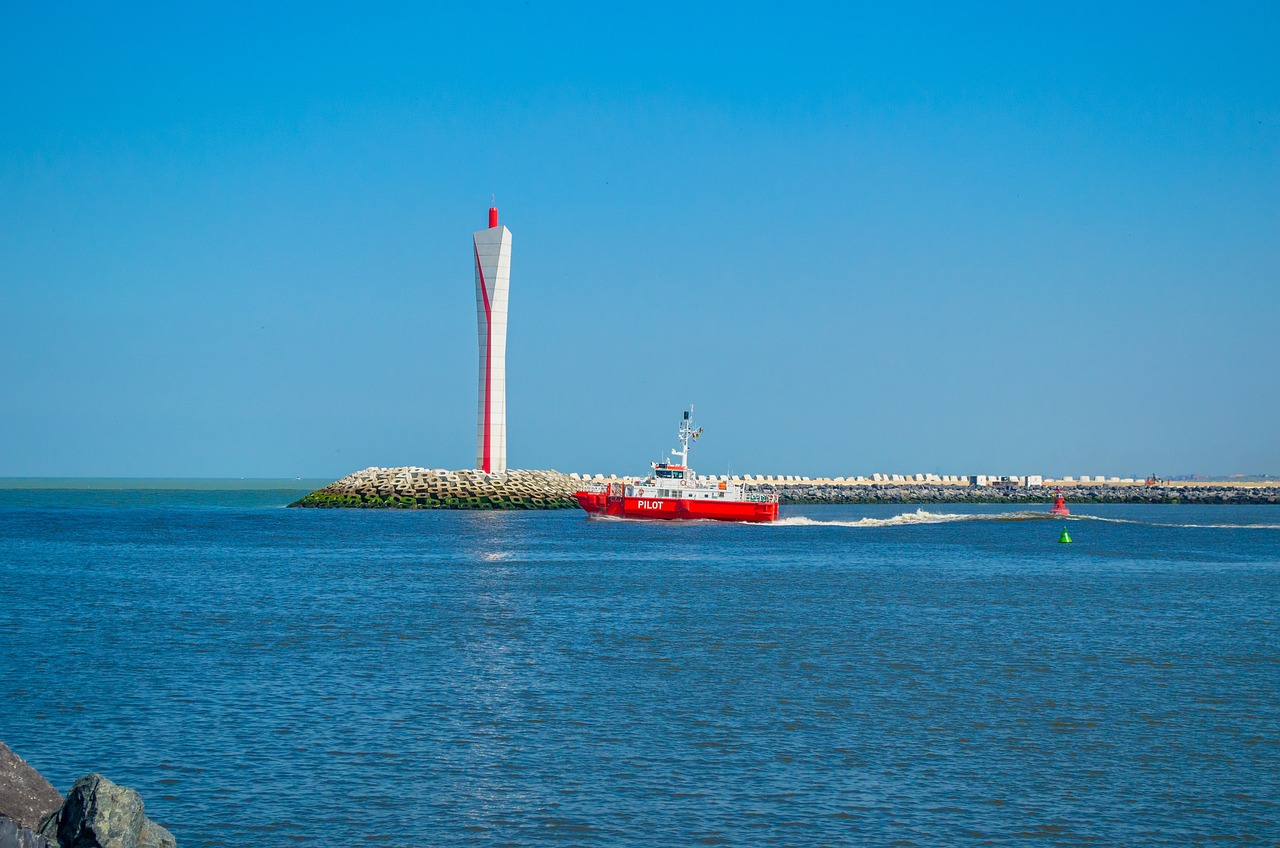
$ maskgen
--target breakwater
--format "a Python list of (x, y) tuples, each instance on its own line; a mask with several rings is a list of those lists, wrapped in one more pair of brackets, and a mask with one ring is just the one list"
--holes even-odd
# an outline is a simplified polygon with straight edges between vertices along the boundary
[[(1051, 503), (1056, 486), (1028, 487), (973, 486), (921, 483), (848, 484), (820, 482), (779, 484), (764, 483), (754, 486), (757, 491), (777, 493), (782, 504), (957, 503)], [(1227, 484), (1183, 484), (1148, 486), (1143, 485), (1078, 484), (1061, 487), (1069, 503), (1192, 504), (1280, 504), (1280, 486), (1251, 486)]]
[[(305, 496), (290, 506), (318, 508), (464, 509), (556, 509), (577, 507), (573, 494), (587, 482), (630, 481), (635, 479), (598, 475), (593, 479), (553, 471), (517, 470), (492, 475), (476, 470), (452, 471), (412, 467), (372, 468), (356, 472)], [(798, 480), (765, 480), (733, 477), (732, 482), (745, 484), (754, 492), (777, 494), (782, 504), (957, 503), (1038, 503), (1051, 501), (1056, 484), (1041, 486), (971, 486), (958, 482), (880, 482), (838, 479)], [(1069, 503), (1190, 504), (1280, 504), (1280, 486), (1221, 483), (1177, 483), (1158, 485), (1099, 483), (1069, 483), (1062, 486)]]
[(291, 507), (341, 508), (514, 510), (575, 508), (578, 504), (573, 496), (582, 481), (556, 471), (516, 470), (490, 474), (477, 470), (453, 471), (412, 467), (386, 468), (371, 467), (346, 476), (294, 502)]

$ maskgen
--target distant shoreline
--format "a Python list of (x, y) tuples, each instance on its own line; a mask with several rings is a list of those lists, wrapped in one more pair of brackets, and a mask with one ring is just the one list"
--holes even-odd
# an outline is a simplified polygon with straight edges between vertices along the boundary
[[(956, 483), (835, 481), (821, 478), (809, 481), (744, 481), (752, 490), (777, 494), (782, 504), (798, 505), (843, 504), (1027, 504), (1052, 502), (1054, 491), (1060, 487), (1068, 503), (1171, 504), (1280, 504), (1280, 483), (1220, 481), (1208, 482), (1169, 481), (1158, 485), (1111, 483), (1052, 482), (1041, 486), (974, 486)], [(470, 498), (459, 497), (448, 503), (410, 497), (388, 498), (395, 490), (409, 496), (408, 490), (391, 488), (389, 480), (350, 486), (351, 498), (312, 497), (334, 490), (340, 484), (321, 478), (156, 478), (12, 477), (0, 479), (0, 490), (180, 492), (232, 492), (236, 491), (312, 493), (296, 505), (356, 508), (486, 508)], [(554, 472), (523, 472), (537, 475), (523, 485), (534, 487), (508, 506), (539, 509), (577, 507), (567, 492), (583, 482)], [(462, 475), (472, 487), (481, 481), (467, 478), (470, 472), (449, 472), (449, 476)], [(495, 494), (487, 492), (454, 492), (458, 495)], [(386, 473), (402, 469), (379, 469)]]
[[(802, 483), (776, 486), (766, 484), (756, 487), (761, 491), (777, 493), (782, 504), (970, 503), (1051, 503), (1057, 484), (1037, 487), (960, 486), (956, 485), (879, 483), (871, 484), (853, 484)], [(1175, 483), (1153, 486), (1138, 484), (1062, 484), (1067, 503), (1268, 505), (1280, 503), (1280, 485), (1225, 483)]]
[(0, 490), (59, 490), (184, 491), (247, 491), (314, 490), (329, 482), (329, 478), (229, 478), (137, 477), (0, 477)]

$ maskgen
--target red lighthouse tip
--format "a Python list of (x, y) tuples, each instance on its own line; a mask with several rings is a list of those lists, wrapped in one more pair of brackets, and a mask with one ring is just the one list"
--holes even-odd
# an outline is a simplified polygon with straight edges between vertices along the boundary
[(496, 207), (490, 207), (488, 212), (489, 220), (489, 228), (496, 228), (498, 225), (498, 211)]

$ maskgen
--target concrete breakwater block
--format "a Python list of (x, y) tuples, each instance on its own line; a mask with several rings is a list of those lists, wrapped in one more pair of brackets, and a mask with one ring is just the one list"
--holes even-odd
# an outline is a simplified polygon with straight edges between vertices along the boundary
[[(757, 491), (779, 494), (781, 504), (855, 504), (878, 503), (920, 504), (935, 503), (1052, 503), (1054, 490), (1050, 487), (1019, 487), (1010, 489), (898, 483), (877, 483), (869, 486), (853, 487), (820, 484), (780, 485), (765, 484), (756, 487)], [(1280, 504), (1280, 487), (1240, 487), (1214, 484), (1143, 487), (1103, 484), (1075, 485), (1064, 492), (1069, 503), (1196, 504)]]
[(519, 470), (490, 474), (477, 470), (452, 471), (414, 467), (386, 468), (371, 467), (351, 474), (293, 503), (292, 507), (319, 508), (459, 509), (478, 510), (513, 509), (557, 509), (578, 507), (573, 495), (579, 489), (581, 482), (557, 471)]

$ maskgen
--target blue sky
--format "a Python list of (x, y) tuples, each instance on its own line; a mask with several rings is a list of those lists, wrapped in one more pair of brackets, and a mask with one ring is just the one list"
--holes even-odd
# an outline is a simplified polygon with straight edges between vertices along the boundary
[(1280, 472), (1280, 89), (1280, 6), (1074, 5), (1065, 8), (742, 4), (605, 6), (535, 3), (424, 6), (27, 4), (0, 7), (0, 475), (213, 476), (336, 476), (371, 465), (471, 466), (474, 462), (476, 348), (470, 232), (483, 226), (491, 194), (514, 235), (508, 365), (511, 467), (636, 473), (671, 446), (680, 408), (694, 401), (706, 434), (695, 457), (699, 470), (819, 475), (888, 472), (1097, 474)]

